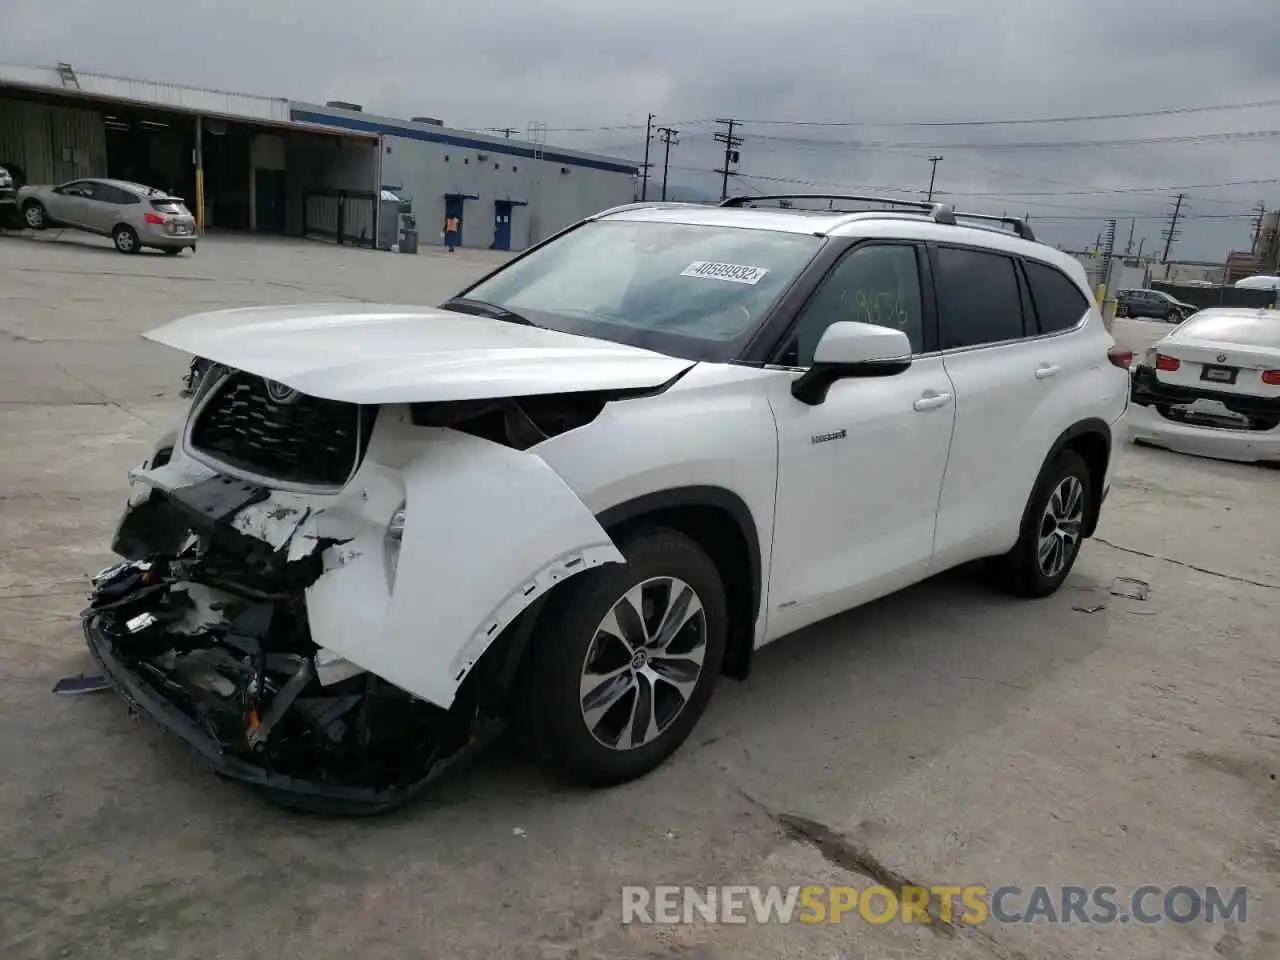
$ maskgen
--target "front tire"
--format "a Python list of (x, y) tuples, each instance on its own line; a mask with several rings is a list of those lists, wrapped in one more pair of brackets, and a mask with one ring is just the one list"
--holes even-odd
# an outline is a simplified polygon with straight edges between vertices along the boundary
[(140, 240), (135, 230), (127, 225), (119, 225), (112, 232), (113, 243), (118, 251), (125, 254), (136, 254), (140, 252)]
[(667, 528), (653, 527), (636, 531), (618, 543), (627, 565), (610, 564), (569, 581), (546, 607), (526, 655), (517, 696), (516, 714), (526, 743), (535, 759), (556, 776), (586, 786), (609, 786), (636, 779), (657, 767), (684, 742), (708, 704), (723, 661), (727, 631), (727, 607), (723, 583), (715, 565), (694, 540)]
[(1030, 498), (1024, 517), (1019, 541), (1009, 553), (992, 563), (995, 586), (1013, 595), (1028, 598), (1042, 598), (1057, 591), (1070, 573), (1078, 556), (1083, 536), (1083, 528), (1094, 506), (1090, 468), (1084, 459), (1073, 450), (1062, 450), (1043, 471)]
[(47, 212), (40, 202), (32, 200), (24, 204), (22, 212), (22, 219), (25, 226), (33, 230), (44, 230), (48, 224)]

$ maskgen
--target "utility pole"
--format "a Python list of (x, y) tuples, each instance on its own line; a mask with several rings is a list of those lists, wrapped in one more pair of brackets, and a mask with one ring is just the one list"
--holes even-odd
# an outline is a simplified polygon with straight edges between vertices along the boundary
[(931, 164), (931, 173), (927, 200), (931, 203), (933, 198), (936, 175), (937, 164), (944, 158), (941, 156), (933, 156), (928, 158)]
[(1136, 226), (1136, 218), (1132, 218), (1131, 221), (1129, 233), (1125, 251), (1126, 256), (1130, 255), (1132, 251), (1134, 235)]
[(1167, 264), (1169, 254), (1172, 244), (1181, 234), (1177, 229), (1177, 225), (1181, 212), (1181, 208), (1185, 195), (1177, 194), (1175, 206), (1171, 216), (1169, 227), (1163, 232), (1163, 236), (1166, 241), (1161, 261)]
[(1109, 290), (1114, 254), (1117, 224), (1116, 219), (1110, 219), (1105, 222), (1104, 231), (1102, 236), (1103, 248), (1101, 253), (1102, 261), (1099, 282), (1105, 294)]
[(1262, 225), (1267, 211), (1265, 202), (1260, 200), (1254, 209), (1256, 216), (1253, 222), (1254, 224), (1253, 244), (1252, 249), (1256, 251), (1261, 233)]
[(661, 200), (666, 201), (669, 164), (671, 146), (678, 143), (677, 135), (679, 131), (668, 127), (661, 127), (658, 131), (660, 138), (665, 146)]
[(651, 165), (649, 160), (650, 154), (650, 147), (652, 140), (652, 125), (655, 115), (651, 112), (647, 115), (644, 159), (642, 171), (642, 181), (641, 202), (647, 201), (647, 184), (649, 172)]
[(715, 171), (722, 173), (722, 200), (727, 198), (727, 183), (731, 164), (737, 164), (740, 160), (740, 154), (737, 148), (744, 140), (740, 137), (734, 136), (734, 131), (739, 122), (731, 118), (717, 119), (717, 124), (727, 125), (727, 132), (718, 132), (713, 136), (716, 142), (725, 144), (724, 164), (722, 168)]

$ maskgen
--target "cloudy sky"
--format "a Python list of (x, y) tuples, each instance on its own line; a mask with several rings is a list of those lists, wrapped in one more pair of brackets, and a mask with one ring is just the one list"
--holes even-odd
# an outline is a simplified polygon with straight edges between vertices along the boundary
[[(1116, 217), (1122, 248), (1135, 218), (1134, 245), (1156, 246), (1177, 187), (1185, 187), (1187, 219), (1174, 255), (1215, 260), (1250, 243), (1252, 208), (1260, 201), (1280, 207), (1280, 135), (1202, 139), (1212, 134), (1280, 133), (1280, 20), (1273, 0), (1164, 0), (774, 0), (662, 0), (612, 4), (581, 0), (461, 0), (455, 3), (384, 0), (327, 5), (299, 0), (0, 0), (0, 62), (39, 64), (69, 61), (80, 69), (306, 100), (353, 99), (372, 113), (437, 115), (449, 125), (476, 129), (547, 124), (549, 142), (639, 158), (647, 113), (680, 132), (671, 157), (671, 182), (719, 193), (715, 118), (742, 118), (741, 192), (816, 190), (924, 191), (928, 186), (931, 155), (939, 155), (937, 191), (965, 209), (1030, 214), (1043, 238), (1059, 244), (1091, 245), (1106, 217)], [(1260, 102), (1276, 105), (1078, 122), (986, 124), (969, 121), (1081, 117)]]

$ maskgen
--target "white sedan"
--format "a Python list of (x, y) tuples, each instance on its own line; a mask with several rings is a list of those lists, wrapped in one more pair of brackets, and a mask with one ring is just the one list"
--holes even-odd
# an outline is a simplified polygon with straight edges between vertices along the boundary
[(1198, 313), (1150, 348), (1145, 357), (1133, 370), (1129, 431), (1130, 440), (1178, 452), (1238, 462), (1280, 462), (1280, 311), (1236, 308), (1211, 308)]

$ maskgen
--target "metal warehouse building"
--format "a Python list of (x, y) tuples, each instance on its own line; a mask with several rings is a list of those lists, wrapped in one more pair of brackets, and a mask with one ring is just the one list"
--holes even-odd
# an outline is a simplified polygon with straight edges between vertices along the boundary
[(634, 199), (636, 163), (542, 144), (535, 127), (526, 140), (493, 137), (445, 127), (431, 118), (402, 120), (365, 114), (357, 105), (292, 103), (291, 120), (379, 136), (381, 147), (381, 187), (411, 200), (424, 241), (440, 243), (443, 224), (449, 215), (459, 218), (461, 245), (518, 251), (590, 214)]
[(387, 189), (412, 202), (423, 241), (441, 243), (444, 218), (454, 214), (462, 223), (462, 245), (519, 250), (588, 214), (632, 199), (637, 165), (618, 159), (450, 129), (427, 117), (407, 121), (367, 115), (356, 104), (310, 104), (75, 71), (68, 63), (49, 68), (0, 65), (0, 164), (15, 165), (28, 183), (61, 183), (83, 177), (107, 176), (145, 183), (186, 198), (203, 230), (209, 228), (320, 237), (369, 246), (390, 246), (391, 207), (379, 201)]

